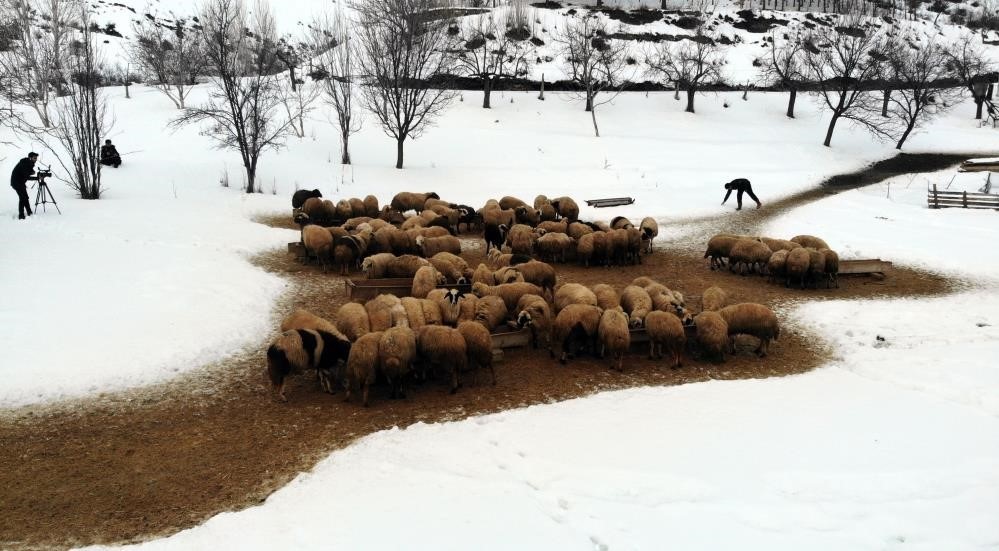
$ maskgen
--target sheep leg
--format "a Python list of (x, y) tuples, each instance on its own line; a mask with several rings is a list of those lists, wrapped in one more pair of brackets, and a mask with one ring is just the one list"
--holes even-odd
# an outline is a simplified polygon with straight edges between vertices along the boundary
[(656, 345), (655, 341), (654, 341), (650, 339), (649, 358), (649, 359), (654, 360), (655, 358), (655, 353)]
[(492, 386), (496, 386), (496, 376), (495, 369), (491, 361), (489, 365), (490, 375), (491, 373)]
[(450, 394), (455, 394), (457, 390), (459, 385), (458, 372), (456, 366), (452, 366), (451, 371), (451, 387)]
[(369, 403), (369, 393), (370, 385), (368, 382), (364, 382), (362, 389), (362, 402), (364, 407), (368, 407)]

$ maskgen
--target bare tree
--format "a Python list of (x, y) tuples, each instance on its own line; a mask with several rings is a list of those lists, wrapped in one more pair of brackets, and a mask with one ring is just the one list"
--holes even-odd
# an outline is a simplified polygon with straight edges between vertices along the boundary
[(678, 89), (683, 88), (686, 92), (687, 98), (686, 112), (695, 113), (694, 102), (696, 94), (704, 85), (720, 77), (720, 69), (724, 61), (722, 52), (713, 39), (707, 35), (703, 27), (698, 27), (693, 37), (675, 43), (671, 42), (660, 43), (647, 59), (650, 73), (661, 75), (669, 82), (674, 82)]
[(354, 97), (357, 59), (356, 40), (349, 20), (343, 15), (342, 11), (338, 11), (331, 17), (327, 15), (313, 22), (311, 29), (311, 50), (314, 56), (313, 61), (312, 78), (321, 83), (324, 100), (334, 111), (341, 138), (341, 164), (351, 164), (349, 145), (350, 136), (360, 130), (362, 118), (355, 110)]
[[(599, 138), (599, 130), (596, 118), (596, 108), (613, 100), (620, 92), (626, 78), (625, 73), (627, 67), (625, 46), (622, 42), (610, 38), (607, 24), (593, 14), (569, 21), (554, 37), (559, 46), (564, 71), (568, 78), (581, 88), (577, 95), (585, 100), (585, 111), (590, 112), (595, 134)], [(605, 99), (597, 101), (602, 93)]]
[(900, 149), (913, 130), (917, 129), (928, 121), (953, 106), (960, 94), (960, 90), (947, 86), (945, 80), (955, 77), (947, 62), (948, 52), (938, 43), (925, 39), (917, 41), (910, 39), (898, 40), (890, 50), (889, 60), (892, 80), (897, 83), (898, 88), (890, 98), (891, 105), (890, 112), (906, 126), (896, 145), (896, 149)]
[(289, 36), (279, 39), (274, 53), (288, 71), (291, 90), (283, 96), (283, 103), (287, 117), (291, 120), (290, 132), (299, 138), (305, 138), (305, 119), (307, 114), (312, 111), (315, 102), (322, 93), (320, 86), (308, 84), (298, 70), (301, 66), (311, 55), (310, 46)]
[[(49, 106), (55, 96), (66, 93), (66, 84), (63, 80), (62, 62), (67, 56), (68, 41), (67, 34), (71, 31), (70, 24), (75, 24), (83, 3), (73, 0), (46, 0), (33, 2), (29, 0), (0, 0), (0, 8), (5, 19), (12, 23), (9, 28), (11, 49), (0, 57), (0, 72), (6, 79), (2, 90), (8, 101), (29, 106), (36, 114), (43, 127), (49, 127), (52, 121)], [(12, 117), (19, 122), (23, 117)]]
[(135, 38), (131, 45), (131, 58), (139, 71), (145, 75), (150, 84), (169, 98), (178, 109), (185, 109), (186, 101), (197, 76), (203, 72), (205, 65), (205, 58), (201, 37), (192, 21), (184, 18), (175, 18), (172, 24), (165, 24), (147, 18), (133, 24)]
[(359, 63), (361, 71), (370, 81), (360, 89), (363, 105), (376, 117), (385, 133), (397, 141), (397, 169), (403, 168), (404, 141), (408, 138), (418, 138), (457, 94), (445, 82), (455, 73), (456, 65), (452, 54), (455, 41), (448, 32), (449, 21), (445, 10), (440, 10), (435, 0), (363, 0), (354, 6), (358, 17), (357, 28), (360, 40)]
[(961, 83), (974, 97), (976, 104), (976, 119), (981, 119), (984, 96), (976, 94), (974, 88), (975, 78), (981, 75), (995, 71), (995, 65), (987, 59), (983, 50), (976, 39), (974, 34), (968, 32), (946, 50), (947, 64), (949, 69), (954, 73)]
[(801, 40), (797, 37), (790, 37), (778, 44), (777, 33), (772, 33), (769, 42), (768, 55), (759, 58), (761, 76), (769, 83), (775, 84), (789, 91), (789, 98), (786, 116), (794, 119), (794, 109), (798, 87), (804, 79), (803, 70), (803, 60), (804, 52)]
[(514, 78), (527, 74), (529, 56), (536, 50), (535, 45), (528, 40), (531, 33), (521, 17), (516, 16), (513, 5), (502, 18), (491, 12), (477, 19), (475, 23), (463, 29), (461, 39), (463, 43), (455, 54), (464, 73), (480, 81), (484, 91), (483, 108), (490, 108), (490, 94), (501, 80)]
[(807, 78), (817, 86), (816, 94), (820, 103), (832, 112), (823, 145), (829, 147), (837, 121), (844, 119), (864, 128), (880, 138), (889, 138), (893, 128), (894, 119), (880, 117), (880, 106), (874, 92), (875, 83), (880, 80), (888, 43), (882, 34), (870, 28), (863, 30), (853, 19), (844, 21), (838, 28), (853, 28), (856, 32), (840, 32), (831, 28), (822, 28), (809, 36), (805, 45), (804, 67)]
[(208, 123), (203, 133), (214, 139), (218, 147), (238, 150), (245, 170), (247, 194), (256, 191), (256, 175), (260, 157), (266, 149), (280, 149), (297, 115), (282, 116), (286, 92), (281, 83), (282, 64), (275, 54), (276, 37), (273, 18), (266, 2), (258, 2), (250, 18), (242, 0), (211, 0), (201, 16), (201, 33), (209, 70), (212, 75), (208, 101), (202, 105), (188, 108), (169, 124), (175, 128), (190, 124)]

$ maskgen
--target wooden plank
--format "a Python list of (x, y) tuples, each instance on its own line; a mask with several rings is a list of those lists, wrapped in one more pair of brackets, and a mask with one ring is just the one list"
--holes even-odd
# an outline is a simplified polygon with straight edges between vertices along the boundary
[(964, 206), (968, 205), (989, 208), (994, 208), (999, 207), (999, 201), (986, 201), (970, 199), (966, 200), (962, 199), (941, 199), (938, 201), (940, 205), (957, 206)]
[(531, 333), (529, 328), (518, 329), (514, 329), (507, 327), (499, 327), (497, 332), (491, 334), (492, 345), (494, 350), (500, 350), (508, 348), (517, 348), (530, 345), (531, 341)]
[(858, 260), (841, 260), (839, 264), (839, 269), (838, 274), (842, 275), (857, 274), (866, 274), (877, 273), (884, 274), (892, 267), (892, 263), (888, 261), (884, 261), (880, 259), (860, 259)]
[(962, 198), (966, 196), (970, 199), (995, 200), (999, 200), (999, 195), (990, 194), (973, 192), (970, 193), (961, 191), (939, 191), (937, 195), (941, 198)]
[(601, 208), (633, 204), (635, 199), (628, 197), (618, 197), (616, 198), (607, 198), (601, 199), (585, 200), (588, 206), (591, 206), (597, 208)]

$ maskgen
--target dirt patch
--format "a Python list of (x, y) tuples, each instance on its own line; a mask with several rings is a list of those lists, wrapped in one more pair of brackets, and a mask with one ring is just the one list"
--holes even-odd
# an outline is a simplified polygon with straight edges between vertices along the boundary
[[(584, 357), (563, 366), (531, 349), (508, 350), (504, 362), (498, 366), (496, 387), (467, 384), (455, 395), (448, 395), (444, 384), (428, 383), (411, 389), (407, 400), (388, 401), (382, 388), (374, 390), (370, 409), (320, 392), (313, 379), (302, 376), (291, 379), (288, 404), (273, 403), (263, 377), (264, 349), (269, 336), (252, 349), (167, 384), (51, 406), (25, 408), (0, 412), (0, 483), (4, 513), (0, 518), (0, 548), (58, 547), (135, 541), (166, 535), (197, 524), (220, 512), (254, 506), (326, 455), (373, 431), (420, 422), (437, 422), (588, 395), (600, 391), (647, 385), (673, 385), (707, 380), (781, 376), (815, 369), (829, 352), (802, 329), (786, 326), (766, 361), (744, 353), (716, 366), (687, 357), (683, 368), (675, 371), (645, 357), (646, 350), (633, 349), (624, 374), (611, 373), (606, 362)], [(828, 187), (726, 218), (682, 222), (686, 238), (645, 258), (643, 265), (621, 268), (583, 268), (571, 265), (557, 265), (560, 280), (592, 284), (603, 282), (621, 287), (639, 275), (650, 275), (692, 296), (711, 285), (720, 285), (738, 301), (757, 301), (781, 309), (800, 301), (905, 296), (932, 296), (954, 291), (955, 285), (937, 274), (896, 268), (887, 279), (842, 278), (842, 288), (799, 291), (768, 283), (764, 279), (708, 270), (702, 257), (703, 235), (721, 231), (751, 232), (784, 207), (796, 206), (838, 190)], [(290, 280), (292, 289), (275, 308), (279, 316), (301, 306), (331, 318), (345, 299), (344, 279), (295, 262), (284, 250), (276, 250), (256, 257), (253, 263)], [(475, 266), (482, 258), (481, 238), (467, 240), (467, 259)], [(277, 227), (295, 228), (288, 216), (260, 218)]]

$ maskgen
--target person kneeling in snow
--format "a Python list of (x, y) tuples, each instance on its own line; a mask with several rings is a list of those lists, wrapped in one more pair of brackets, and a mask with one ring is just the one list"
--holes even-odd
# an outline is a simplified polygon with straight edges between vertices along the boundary
[(100, 163), (104, 165), (112, 166), (117, 169), (122, 163), (121, 158), (115, 147), (109, 138), (101, 148), (100, 153)]
[(741, 210), (742, 206), (742, 199), (743, 193), (748, 193), (749, 197), (757, 203), (757, 208), (761, 207), (762, 203), (753, 192), (751, 184), (749, 180), (744, 178), (739, 178), (723, 185), (727, 192), (723, 200), (722, 205), (726, 202), (733, 190), (737, 192), (737, 210)]

